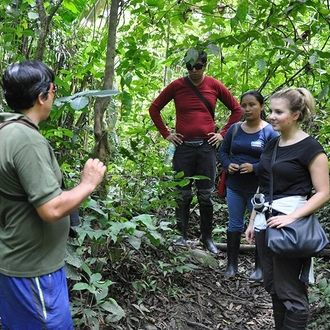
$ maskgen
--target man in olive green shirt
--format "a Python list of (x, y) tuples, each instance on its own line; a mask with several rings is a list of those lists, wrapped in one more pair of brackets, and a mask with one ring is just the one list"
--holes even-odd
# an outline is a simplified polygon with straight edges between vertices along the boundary
[(89, 159), (84, 166), (79, 185), (69, 191), (61, 191), (62, 175), (54, 153), (47, 141), (38, 131), (38, 124), (49, 116), (56, 90), (54, 72), (40, 61), (25, 61), (9, 66), (2, 77), (1, 83), (7, 104), (15, 113), (0, 113), (0, 151), (0, 306), (0, 315), (3, 328), (7, 329), (42, 330), (68, 330), (73, 329), (64, 266), (64, 260), (70, 223), (69, 216), (95, 189), (101, 182), (106, 169), (103, 163), (97, 159)]

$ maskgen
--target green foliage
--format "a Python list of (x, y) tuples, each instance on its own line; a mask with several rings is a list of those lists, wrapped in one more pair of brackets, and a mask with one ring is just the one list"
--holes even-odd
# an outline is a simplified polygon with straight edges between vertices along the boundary
[(326, 260), (318, 259), (314, 258), (314, 265), (315, 273), (318, 274), (314, 285), (311, 285), (309, 292), (309, 301), (315, 311), (317, 311), (317, 316), (312, 320), (308, 326), (308, 329), (323, 328), (324, 324), (328, 324), (330, 320), (328, 311), (330, 306), (330, 290), (329, 271)]
[[(158, 276), (178, 276), (194, 270), (194, 265), (185, 254), (169, 251), (169, 243), (174, 237), (174, 210), (177, 184), (183, 186), (189, 181), (180, 174), (175, 174), (163, 163), (167, 143), (159, 135), (149, 117), (148, 108), (161, 89), (174, 79), (186, 74), (184, 56), (188, 49), (205, 50), (208, 54), (208, 64), (206, 73), (222, 81), (238, 100), (242, 92), (251, 89), (259, 89), (266, 98), (277, 89), (289, 86), (309, 88), (316, 98), (318, 111), (315, 119), (307, 128), (324, 146), (330, 155), (329, 91), (329, 2), (313, 0), (292, 1), (288, 0), (265, 1), (240, 0), (219, 2), (214, 0), (190, 1), (146, 1), (134, 0), (121, 9), (121, 15), (118, 19), (115, 69), (115, 91), (102, 90), (106, 61), (109, 9), (106, 2), (85, 0), (64, 1), (54, 13), (56, 2), (45, 2), (46, 15), (53, 13), (43, 60), (55, 70), (58, 96), (49, 120), (41, 124), (41, 130), (56, 151), (68, 188), (78, 183), (83, 164), (94, 152), (94, 102), (96, 97), (112, 97), (112, 102), (106, 110), (104, 134), (109, 133), (111, 160), (107, 165), (107, 197), (100, 198), (97, 190), (83, 206), (81, 212), (83, 223), (78, 229), (79, 238), (70, 242), (68, 249), (67, 269), (73, 300), (73, 313), (77, 326), (98, 329), (101, 321), (110, 324), (124, 317), (124, 312), (115, 301), (125, 291), (113, 285), (117, 272), (127, 273), (137, 296), (136, 308), (143, 313), (141, 301), (148, 291), (168, 290), (169, 295), (180, 295), (180, 289), (173, 286), (166, 288), (159, 286)], [(30, 0), (15, 1), (5, 0), (0, 3), (0, 72), (11, 62), (35, 57), (41, 23), (37, 6)], [(328, 282), (320, 281), (314, 292), (315, 303), (328, 307)], [(158, 259), (141, 264), (138, 257), (146, 246), (162, 253)], [(172, 101), (161, 113), (170, 130), (175, 130), (174, 106)], [(218, 102), (215, 118), (219, 127), (226, 123), (229, 114), (225, 106)], [(216, 211), (227, 212), (225, 204), (215, 204)], [(218, 227), (214, 232), (223, 236), (226, 229)], [(4, 100), (0, 97), (0, 109), (7, 109)]]
[(111, 90), (89, 90), (91, 91), (87, 91), (76, 93), (72, 95), (55, 99), (54, 104), (55, 107), (59, 107), (63, 106), (63, 104), (69, 103), (70, 106), (73, 110), (78, 111), (84, 109), (90, 103), (90, 99), (87, 97), (102, 97), (100, 98), (118, 95), (120, 93), (119, 91)]
[(175, 258), (171, 260), (171, 263), (165, 263), (161, 261), (158, 261), (158, 263), (161, 273), (165, 276), (171, 273), (179, 272), (180, 273), (184, 273), (184, 271), (191, 271), (197, 268), (199, 268), (194, 264), (186, 264), (185, 262), (185, 258), (182, 259), (184, 260), (177, 259), (179, 258)]
[[(164, 289), (160, 284), (163, 280), (163, 278), (176, 277), (174, 276), (180, 275), (187, 272), (191, 272), (199, 268), (196, 265), (188, 262), (188, 256), (183, 254), (171, 254), (164, 258), (171, 258), (166, 262), (158, 260), (158, 266), (154, 261), (150, 261), (149, 265), (142, 264), (142, 270), (140, 279), (132, 282), (132, 286), (139, 301), (143, 301), (144, 297), (149, 295), (151, 291), (152, 292), (163, 291)], [(173, 295), (174, 291), (178, 294), (179, 289), (173, 286), (166, 288), (169, 296)]]
[[(75, 321), (76, 325), (84, 325), (91, 329), (99, 329), (99, 319), (104, 318), (106, 323), (118, 322), (125, 314), (124, 310), (120, 307), (114, 299), (108, 297), (109, 291), (109, 287), (114, 284), (111, 280), (106, 280), (102, 279), (102, 275), (94, 268), (93, 272), (87, 264), (80, 262), (80, 259), (75, 256), (75, 258), (67, 258), (67, 274), (71, 279), (75, 279), (77, 282), (73, 285), (72, 290), (76, 292), (80, 298), (72, 300), (72, 315)], [(81, 268), (80, 276), (74, 278), (69, 270), (68, 272), (68, 265), (75, 266)], [(95, 260), (90, 261), (90, 265), (95, 264)], [(79, 262), (72, 263), (73, 259), (79, 260)]]
[(330, 283), (324, 278), (322, 278), (312, 290), (312, 291), (309, 296), (310, 303), (312, 303), (317, 302), (319, 307), (322, 308), (324, 307), (329, 308), (330, 306)]

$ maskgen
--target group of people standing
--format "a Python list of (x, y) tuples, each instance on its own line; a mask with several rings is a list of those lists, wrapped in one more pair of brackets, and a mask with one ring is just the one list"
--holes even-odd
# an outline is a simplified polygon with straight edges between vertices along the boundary
[[(204, 74), (207, 63), (207, 53), (188, 52), (185, 58), (188, 76), (174, 81), (165, 88), (151, 105), (149, 110), (151, 117), (162, 136), (176, 146), (173, 164), (174, 170), (190, 177), (197, 175), (207, 177), (195, 181), (200, 214), (200, 242), (212, 253), (217, 254), (218, 250), (212, 238), (213, 222), (213, 206), (212, 195), (214, 190), (217, 156), (216, 147), (220, 142), (219, 159), (228, 175), (227, 184), (227, 199), (229, 214), (229, 223), (227, 231), (227, 245), (228, 263), (224, 276), (233, 277), (237, 272), (240, 240), (245, 228), (246, 209), (250, 212), (250, 221), (245, 233), (248, 243), (257, 242), (256, 269), (252, 279), (263, 279), (265, 288), (272, 298), (276, 330), (305, 329), (308, 321), (308, 300), (306, 279), (301, 277), (302, 267), (306, 267), (306, 259), (277, 258), (270, 254), (265, 243), (265, 230), (267, 226), (279, 228), (316, 211), (329, 199), (328, 161), (322, 146), (314, 139), (301, 130), (300, 124), (308, 119), (314, 111), (315, 103), (311, 93), (303, 88), (290, 88), (276, 92), (270, 99), (269, 124), (264, 118), (264, 99), (258, 91), (249, 91), (243, 94), (239, 103), (221, 82)], [(39, 132), (39, 123), (48, 118), (56, 92), (55, 77), (52, 70), (40, 61), (26, 61), (8, 66), (2, 77), (1, 84), (7, 104), (12, 109), (13, 113), (0, 113), (0, 295), (0, 315), (3, 329), (34, 329), (64, 330), (73, 329), (64, 265), (65, 250), (70, 224), (69, 216), (100, 184), (106, 171), (105, 165), (99, 159), (89, 159), (84, 166), (79, 184), (68, 192), (63, 190), (63, 178), (54, 153), (47, 141)], [(274, 174), (274, 199), (286, 204), (287, 214), (271, 214), (264, 223), (254, 223), (255, 213), (252, 209), (251, 200), (257, 190), (269, 199), (269, 176), (271, 169)], [(176, 245), (186, 246), (191, 201), (193, 197), (193, 180), (188, 185), (178, 188), (177, 206), (175, 212), (180, 235)], [(176, 105), (176, 132), (171, 132), (162, 120), (161, 111), (172, 99)], [(217, 100), (221, 101), (231, 113), (226, 124), (219, 132), (215, 129), (214, 114)], [(277, 156), (272, 170), (270, 164), (273, 149), (277, 147)], [(289, 201), (293, 198), (298, 201), (294, 206)]]
[[(270, 254), (266, 245), (265, 230), (267, 226), (280, 228), (300, 218), (316, 211), (329, 200), (329, 174), (327, 157), (323, 148), (315, 139), (309, 136), (300, 128), (300, 124), (308, 120), (315, 110), (315, 102), (310, 92), (303, 88), (288, 88), (274, 93), (270, 99), (270, 110), (267, 123), (264, 111), (264, 99), (258, 91), (248, 91), (243, 94), (239, 104), (225, 86), (217, 80), (204, 74), (208, 58), (204, 51), (196, 53), (187, 51), (185, 59), (188, 76), (176, 79), (165, 88), (150, 106), (149, 112), (155, 125), (163, 137), (176, 146), (173, 162), (173, 168), (175, 172), (183, 171), (185, 176), (190, 177), (197, 175), (208, 177), (195, 182), (200, 213), (200, 242), (211, 252), (217, 254), (218, 250), (212, 238), (213, 218), (213, 206), (212, 195), (215, 185), (216, 153), (216, 145), (220, 143), (218, 154), (221, 163), (227, 173), (227, 200), (229, 215), (229, 222), (227, 230), (227, 268), (224, 274), (226, 278), (234, 277), (238, 270), (238, 256), (241, 237), (245, 229), (245, 218), (247, 209), (251, 217), (245, 233), (248, 243), (256, 242), (255, 269), (251, 276), (252, 280), (263, 280), (264, 286), (272, 298), (275, 324), (276, 330), (306, 329), (309, 312), (306, 280), (299, 276), (303, 267), (306, 267), (306, 260), (301, 258), (278, 258)], [(269, 198), (270, 160), (273, 149), (278, 148), (274, 168), (274, 199), (298, 198), (305, 201), (290, 208), (288, 213), (269, 217), (264, 227), (254, 226), (255, 212), (251, 201), (256, 192), (264, 194), (266, 202)], [(181, 246), (187, 246), (187, 232), (191, 201), (193, 180), (186, 186), (178, 188), (177, 206), (175, 212), (180, 237), (174, 244)], [(221, 101), (231, 113), (226, 125), (220, 131), (216, 131), (214, 113), (217, 100)], [(176, 110), (176, 120), (175, 133), (169, 130), (162, 119), (161, 110), (173, 99)], [(311, 197), (312, 190), (316, 191)]]

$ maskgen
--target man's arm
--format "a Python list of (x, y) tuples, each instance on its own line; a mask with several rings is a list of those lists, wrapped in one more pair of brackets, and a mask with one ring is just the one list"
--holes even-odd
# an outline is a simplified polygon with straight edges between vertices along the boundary
[(89, 159), (86, 163), (84, 167), (83, 171), (81, 175), (81, 182), (74, 188), (68, 191), (63, 191), (61, 194), (40, 206), (36, 209), (40, 217), (46, 222), (54, 222), (70, 214), (79, 207), (82, 202), (92, 193), (101, 182), (104, 176), (106, 170), (106, 166), (98, 159)]
[(152, 103), (149, 109), (149, 113), (155, 125), (160, 133), (164, 138), (165, 140), (169, 135), (170, 137), (171, 133), (166, 126), (162, 118), (160, 113), (163, 108), (174, 98), (173, 87), (173, 83), (172, 83), (166, 87)]

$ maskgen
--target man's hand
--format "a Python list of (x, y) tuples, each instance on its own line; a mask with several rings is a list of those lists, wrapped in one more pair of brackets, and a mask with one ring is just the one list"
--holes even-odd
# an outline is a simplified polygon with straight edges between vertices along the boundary
[(183, 141), (182, 142), (183, 135), (179, 133), (173, 133), (175, 134), (171, 134), (165, 139), (168, 140), (170, 142), (171, 142), (176, 146), (181, 145)]
[(81, 179), (80, 180), (82, 184), (86, 184), (92, 186), (94, 190), (100, 183), (101, 183), (104, 176), (106, 170), (106, 166), (98, 159), (88, 159), (85, 165), (81, 175)]
[(222, 135), (220, 133), (216, 133), (212, 132), (207, 134), (209, 135), (207, 136), (211, 136), (210, 137), (208, 141), (209, 144), (213, 146), (215, 146), (217, 143), (222, 141), (223, 139)]

